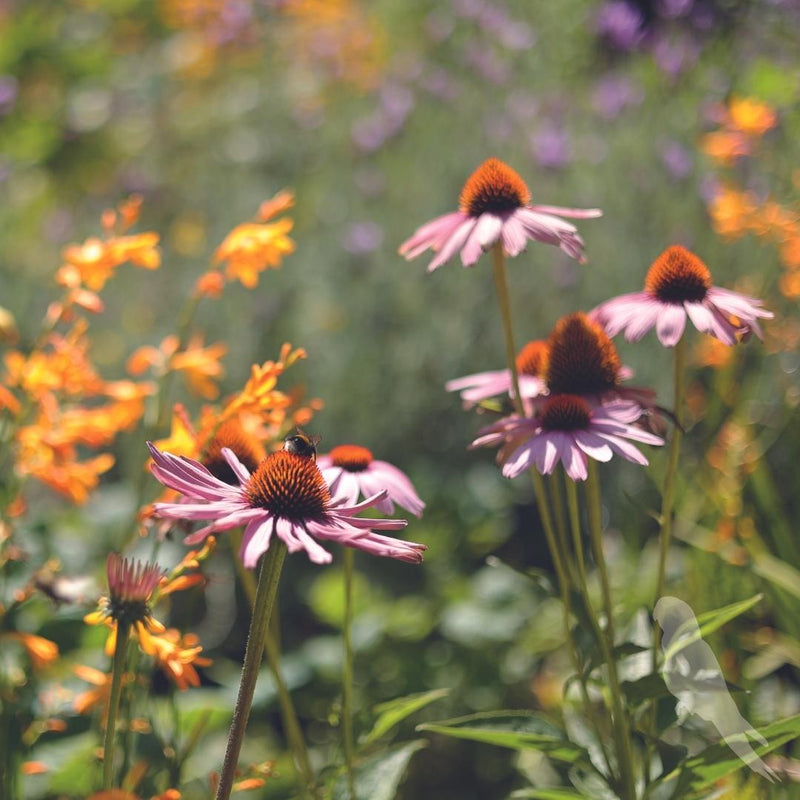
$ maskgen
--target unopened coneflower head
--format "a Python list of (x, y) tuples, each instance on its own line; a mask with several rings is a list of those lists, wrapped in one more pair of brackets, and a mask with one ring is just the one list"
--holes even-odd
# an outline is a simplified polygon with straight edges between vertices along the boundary
[(245, 525), (240, 555), (246, 568), (254, 568), (276, 535), (292, 553), (303, 549), (314, 563), (330, 563), (331, 555), (316, 540), (333, 541), (371, 553), (416, 563), (420, 562), (426, 546), (381, 535), (374, 530), (400, 530), (406, 526), (406, 520), (361, 518), (356, 515), (364, 509), (375, 506), (389, 496), (385, 490), (358, 504), (339, 504), (334, 501), (314, 458), (283, 450), (268, 455), (252, 474), (229, 448), (222, 448), (222, 454), (238, 478), (238, 485), (232, 486), (216, 478), (199, 462), (160, 451), (148, 442), (153, 461), (151, 471), (163, 484), (181, 493), (189, 502), (155, 504), (154, 511), (157, 516), (175, 520), (202, 520), (209, 523), (183, 540), (188, 544), (196, 544), (214, 532)]
[(241, 463), (250, 471), (254, 471), (266, 455), (266, 451), (262, 443), (254, 436), (246, 431), (238, 420), (234, 418), (222, 423), (207, 446), (203, 450), (200, 460), (213, 475), (224, 482), (233, 485), (238, 485), (238, 480), (235, 474), (222, 454), (222, 449), (226, 447), (233, 451)]
[[(469, 408), (479, 402), (503, 394), (513, 397), (514, 393), (513, 380), (509, 369), (477, 373), (449, 381), (444, 386), (449, 391), (459, 391), (465, 407)], [(516, 357), (516, 363), (520, 392), (524, 400), (536, 397), (547, 392), (544, 376), (546, 369), (549, 348), (546, 340), (533, 340), (526, 343), (520, 350)]]
[(603, 462), (609, 461), (615, 453), (634, 463), (645, 465), (649, 462), (632, 442), (661, 445), (664, 440), (634, 425), (641, 415), (641, 409), (636, 403), (619, 400), (600, 405), (592, 405), (583, 397), (570, 394), (557, 394), (546, 398), (535, 417), (509, 416), (482, 430), (470, 447), (501, 446), (498, 456), (504, 477), (513, 478), (533, 466), (542, 474), (551, 474), (558, 463), (562, 463), (567, 474), (573, 481), (585, 480), (588, 474), (587, 458)]
[(600, 217), (603, 213), (598, 209), (578, 209), (530, 204), (531, 194), (523, 179), (508, 165), (496, 158), (489, 158), (470, 175), (461, 192), (458, 211), (441, 216), (420, 227), (413, 236), (401, 245), (399, 253), (410, 260), (430, 248), (436, 253), (427, 270), (432, 271), (448, 261), (460, 251), (462, 263), (465, 267), (475, 264), (483, 252), (500, 242), (506, 255), (513, 257), (523, 252), (529, 239), (557, 246), (571, 257), (581, 262), (585, 260), (583, 254), (584, 244), (575, 227), (559, 217), (584, 218)]
[[(110, 553), (107, 559), (108, 596), (100, 598), (97, 610), (85, 616), (84, 620), (88, 625), (107, 624), (115, 633), (119, 624), (131, 629), (139, 638), (142, 649), (146, 652), (152, 652), (151, 641), (151, 634), (164, 632), (164, 626), (152, 616), (150, 601), (165, 572), (157, 565), (125, 558), (117, 553)], [(112, 649), (107, 642), (107, 650)]]
[(365, 498), (386, 492), (386, 497), (376, 502), (375, 507), (380, 511), (387, 514), (393, 514), (395, 503), (419, 518), (426, 504), (420, 499), (408, 477), (395, 466), (387, 462), (374, 459), (372, 452), (362, 445), (344, 444), (333, 448), (330, 453), (319, 457), (317, 463), (335, 501), (353, 504), (361, 497)]
[(668, 347), (675, 346), (684, 333), (687, 316), (699, 331), (712, 335), (727, 345), (733, 345), (752, 332), (762, 337), (758, 319), (770, 319), (774, 315), (762, 307), (762, 300), (714, 286), (709, 269), (699, 257), (682, 246), (674, 245), (664, 250), (652, 264), (646, 276), (644, 291), (622, 295), (602, 303), (591, 312), (591, 316), (603, 325), (609, 335), (613, 336), (623, 330), (628, 341), (638, 341), (654, 326), (662, 344)]

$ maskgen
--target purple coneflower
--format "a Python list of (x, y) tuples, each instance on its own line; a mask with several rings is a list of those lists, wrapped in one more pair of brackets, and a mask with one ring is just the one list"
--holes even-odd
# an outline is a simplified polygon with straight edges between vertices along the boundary
[(470, 447), (502, 445), (497, 457), (505, 477), (514, 478), (533, 465), (542, 474), (550, 474), (560, 460), (572, 481), (587, 479), (587, 457), (603, 462), (609, 461), (615, 453), (635, 463), (647, 466), (648, 460), (630, 441), (662, 445), (664, 440), (633, 425), (641, 415), (641, 408), (634, 403), (619, 401), (593, 407), (582, 397), (569, 394), (549, 396), (535, 418), (522, 418), (515, 415), (505, 418), (482, 430)]
[(245, 525), (240, 556), (246, 568), (255, 568), (261, 555), (267, 551), (274, 535), (280, 538), (291, 552), (304, 550), (314, 563), (329, 563), (333, 557), (314, 539), (329, 540), (376, 555), (386, 556), (414, 563), (420, 562), (427, 546), (379, 535), (372, 530), (400, 530), (406, 526), (406, 520), (361, 518), (356, 516), (360, 511), (376, 505), (388, 496), (386, 490), (356, 505), (333, 505), (327, 484), (313, 459), (283, 450), (267, 456), (252, 474), (241, 463), (230, 449), (224, 447), (221, 452), (238, 478), (238, 486), (232, 486), (216, 478), (199, 462), (160, 451), (148, 442), (153, 461), (151, 470), (158, 480), (196, 503), (155, 503), (155, 515), (169, 519), (206, 520), (209, 524), (183, 539), (186, 544), (198, 543), (214, 532)]
[(682, 246), (669, 246), (653, 263), (646, 276), (644, 291), (622, 295), (602, 303), (591, 312), (591, 316), (603, 325), (610, 337), (623, 330), (628, 341), (638, 341), (654, 326), (661, 344), (667, 347), (674, 347), (684, 333), (687, 316), (699, 331), (708, 333), (729, 346), (753, 332), (760, 338), (762, 334), (757, 319), (771, 319), (774, 314), (762, 308), (762, 301), (739, 293), (714, 286), (707, 266), (694, 254)]
[(106, 644), (106, 651), (113, 653), (116, 641), (116, 633), (118, 625), (123, 625), (126, 630), (130, 628), (136, 633), (143, 651), (152, 654), (153, 650), (151, 634), (159, 634), (164, 632), (164, 626), (151, 615), (150, 602), (157, 587), (165, 573), (161, 568), (150, 563), (130, 560), (116, 553), (110, 553), (107, 559), (108, 597), (101, 597), (98, 603), (98, 609), (83, 617), (86, 623), (91, 625), (106, 624), (113, 630)]
[[(504, 393), (513, 398), (514, 393), (513, 380), (509, 369), (478, 373), (451, 380), (444, 385), (448, 391), (459, 391), (465, 407), (469, 408), (482, 401)], [(543, 377), (546, 368), (548, 345), (545, 340), (532, 340), (524, 345), (517, 355), (516, 362), (520, 392), (523, 399), (531, 399), (547, 393), (547, 387)]]
[(600, 209), (575, 209), (552, 206), (530, 205), (530, 191), (520, 176), (510, 167), (498, 159), (490, 157), (468, 179), (461, 192), (459, 210), (439, 217), (419, 228), (412, 237), (401, 245), (399, 252), (410, 260), (430, 248), (437, 254), (427, 268), (432, 271), (448, 261), (459, 251), (464, 267), (475, 265), (482, 253), (500, 241), (506, 254), (513, 257), (524, 251), (529, 239), (558, 246), (571, 257), (583, 263), (584, 244), (575, 227), (556, 215), (575, 218), (592, 218), (602, 216)]
[(385, 492), (387, 496), (373, 504), (382, 513), (393, 514), (395, 503), (419, 518), (426, 504), (420, 499), (408, 477), (398, 468), (387, 462), (374, 459), (371, 451), (359, 445), (345, 444), (333, 448), (330, 453), (319, 457), (317, 463), (334, 499), (354, 505), (358, 500), (360, 495), (366, 498)]

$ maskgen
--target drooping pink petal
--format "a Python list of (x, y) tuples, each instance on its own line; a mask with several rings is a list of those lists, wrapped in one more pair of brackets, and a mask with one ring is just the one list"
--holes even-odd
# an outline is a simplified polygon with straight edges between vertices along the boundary
[(662, 344), (667, 347), (671, 347), (675, 346), (683, 334), (685, 328), (687, 313), (683, 305), (667, 304), (663, 304), (662, 308), (656, 323), (657, 335)]
[(693, 324), (700, 332), (707, 333), (714, 336), (727, 345), (735, 345), (737, 341), (736, 334), (737, 328), (718, 313), (714, 308), (702, 303), (690, 303), (685, 303), (686, 310)]
[(253, 520), (246, 526), (240, 550), (240, 557), (245, 567), (253, 570), (257, 565), (259, 559), (268, 549), (275, 525), (275, 518), (271, 516)]
[(577, 445), (571, 435), (569, 445), (565, 445), (562, 451), (561, 460), (567, 474), (573, 481), (586, 480), (588, 476), (587, 461), (587, 456)]
[(233, 451), (230, 448), (224, 447), (221, 450), (223, 456), (239, 481), (243, 485), (249, 481), (251, 476), (249, 471), (241, 462)]
[(421, 500), (408, 477), (403, 472), (393, 465), (387, 462), (379, 460), (374, 460), (367, 469), (364, 476), (370, 480), (374, 477), (377, 481), (376, 486), (383, 486), (388, 490), (389, 498), (413, 515), (420, 517), (425, 507), (425, 503)]
[(448, 239), (443, 243), (437, 255), (430, 263), (427, 268), (427, 272), (432, 272), (440, 266), (448, 261), (459, 251), (470, 236), (478, 221), (469, 217), (465, 217), (459, 225), (450, 235)]
[(573, 438), (576, 444), (582, 451), (595, 460), (605, 462), (610, 461), (613, 455), (611, 446), (599, 435), (589, 430), (578, 430), (573, 433)]
[(461, 251), (461, 258), (463, 266), (468, 267), (476, 263), (483, 252), (491, 247), (498, 239), (501, 233), (503, 222), (501, 218), (494, 214), (484, 213), (479, 217), (469, 237)]
[(528, 208), (538, 213), (557, 216), (581, 219), (597, 218), (603, 215), (602, 210), (596, 208), (584, 209), (571, 208), (547, 205), (530, 205)]
[(409, 260), (413, 259), (429, 248), (438, 251), (464, 220), (467, 216), (460, 212), (453, 212), (436, 218), (422, 226), (406, 241), (399, 247), (399, 253)]
[(502, 227), (501, 236), (503, 247), (507, 255), (511, 257), (515, 257), (524, 250), (527, 244), (527, 238), (524, 227), (520, 221), (515, 218), (515, 212), (512, 212), (506, 219)]

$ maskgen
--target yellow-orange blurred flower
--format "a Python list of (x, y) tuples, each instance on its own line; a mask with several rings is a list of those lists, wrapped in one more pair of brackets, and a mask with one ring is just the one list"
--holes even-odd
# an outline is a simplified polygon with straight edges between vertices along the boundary
[(202, 297), (209, 297), (215, 299), (221, 296), (225, 283), (225, 279), (222, 273), (218, 270), (212, 270), (202, 275), (197, 281), (195, 287), (195, 295)]
[(756, 200), (750, 193), (739, 191), (730, 187), (722, 186), (709, 204), (708, 208), (713, 226), (716, 232), (721, 235), (733, 238), (743, 235), (749, 228), (757, 208)]
[(189, 632), (182, 636), (177, 629), (168, 629), (163, 634), (151, 637), (153, 649), (152, 653), (158, 665), (167, 676), (182, 692), (192, 686), (200, 686), (200, 679), (195, 667), (208, 666), (212, 663), (210, 659), (201, 656), (202, 648), (196, 635)]
[(95, 292), (100, 291), (112, 276), (117, 267), (128, 262), (149, 270), (157, 269), (161, 263), (161, 256), (158, 247), (159, 235), (153, 231), (135, 235), (114, 237), (105, 241), (92, 236), (80, 245), (68, 245), (62, 252), (64, 263), (57, 273), (56, 278), (58, 283), (69, 288), (75, 288), (81, 284)]
[(218, 343), (204, 347), (197, 339), (188, 344), (185, 350), (174, 354), (170, 360), (169, 369), (182, 372), (185, 380), (190, 391), (207, 399), (213, 399), (218, 396), (219, 390), (215, 381), (223, 375), (223, 368), (219, 360), (227, 353), (227, 346), (223, 343)]
[(2, 634), (2, 638), (6, 638), (19, 642), (25, 650), (31, 662), (31, 666), (35, 669), (43, 669), (59, 658), (59, 650), (57, 645), (53, 642), (43, 637), (30, 633), (15, 631), (9, 631)]
[(753, 137), (759, 137), (776, 125), (777, 117), (775, 110), (767, 104), (753, 97), (734, 98), (729, 102), (728, 111), (728, 124), (733, 128)]
[(701, 139), (700, 149), (713, 159), (723, 164), (729, 164), (737, 159), (750, 154), (751, 147), (748, 138), (738, 131), (720, 130), (708, 133)]
[(26, 761), (20, 765), (20, 770), (23, 775), (35, 775), (44, 774), (49, 771), (49, 767), (41, 761)]
[(95, 707), (106, 708), (110, 692), (112, 674), (84, 665), (75, 665), (72, 670), (79, 678), (91, 684), (94, 688), (82, 692), (73, 699), (73, 707), (77, 714), (86, 714), (91, 712)]

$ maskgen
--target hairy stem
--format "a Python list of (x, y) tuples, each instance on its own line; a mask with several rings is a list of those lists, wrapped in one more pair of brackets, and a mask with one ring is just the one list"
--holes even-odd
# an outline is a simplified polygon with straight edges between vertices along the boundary
[(113, 776), (114, 752), (116, 741), (116, 723), (120, 700), (128, 644), (130, 636), (130, 626), (126, 623), (118, 622), (115, 649), (112, 662), (112, 678), (109, 697), (103, 753), (103, 790), (108, 792), (113, 786)]
[(354, 551), (350, 548), (344, 548), (344, 564), (345, 568), (344, 585), (345, 596), (343, 631), (344, 653), (342, 719), (343, 741), (349, 791), (352, 800), (357, 800), (355, 788), (354, 761), (353, 706), (353, 653), (351, 633), (353, 612)]

